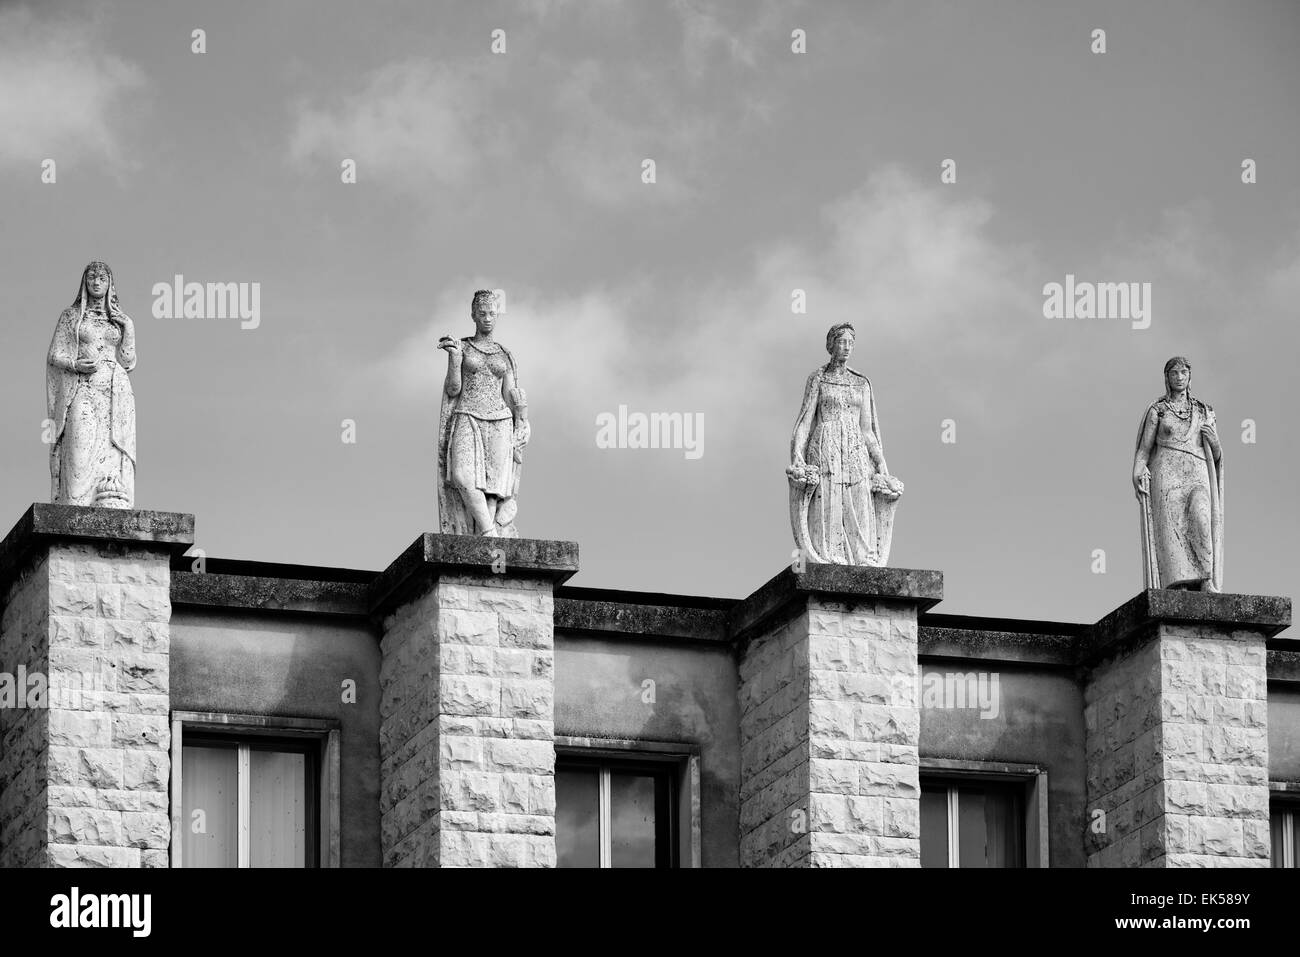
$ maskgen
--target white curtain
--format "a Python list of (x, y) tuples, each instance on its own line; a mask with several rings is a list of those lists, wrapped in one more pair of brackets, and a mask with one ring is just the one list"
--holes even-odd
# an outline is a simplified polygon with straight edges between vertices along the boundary
[(238, 867), (238, 753), (236, 748), (184, 746), (183, 751), (182, 780), (183, 831), (182, 862), (184, 867)]
[(305, 754), (252, 750), (250, 758), (250, 864), (254, 867), (306, 867), (307, 828), (306, 787), (306, 759)]

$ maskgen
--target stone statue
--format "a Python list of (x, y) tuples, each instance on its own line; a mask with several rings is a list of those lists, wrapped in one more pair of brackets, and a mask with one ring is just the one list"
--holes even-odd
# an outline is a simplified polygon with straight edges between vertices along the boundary
[(1215, 592), (1222, 591), (1224, 487), (1224, 473), (1213, 408), (1190, 394), (1191, 365), (1185, 357), (1172, 357), (1164, 366), (1166, 393), (1149, 406), (1138, 434), (1132, 479), (1139, 504), (1146, 588), (1182, 588)]
[(475, 335), (458, 340), (444, 335), (438, 345), (448, 353), (448, 365), (442, 399), (438, 451), (438, 499), (442, 533), (494, 537), (519, 537), (515, 525), (523, 448), (530, 436), (525, 393), (518, 385), (516, 364), (510, 352), (492, 338), (499, 308), (495, 293), (481, 289), (473, 294), (471, 312), (476, 328)]
[(791, 520), (796, 543), (809, 560), (825, 563), (884, 566), (888, 561), (895, 507), (904, 487), (901, 481), (890, 475), (885, 461), (873, 390), (866, 376), (847, 365), (856, 337), (853, 325), (844, 322), (827, 331), (826, 348), (832, 360), (809, 377), (792, 438), (789, 476)]
[(136, 448), (135, 406), (129, 374), (136, 366), (135, 336), (132, 320), (121, 310), (109, 266), (94, 261), (85, 267), (75, 302), (59, 316), (47, 359), (47, 415), (53, 425), (50, 449), (51, 499), (52, 503), (120, 508), (133, 508)]

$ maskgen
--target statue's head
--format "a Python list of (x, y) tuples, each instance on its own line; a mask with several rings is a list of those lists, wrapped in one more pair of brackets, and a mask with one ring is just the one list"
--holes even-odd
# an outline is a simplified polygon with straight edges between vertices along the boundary
[(111, 271), (107, 264), (99, 261), (93, 261), (86, 266), (83, 272), (79, 298), (102, 298), (109, 292), (113, 283)]
[(495, 325), (499, 307), (497, 296), (492, 290), (477, 290), (473, 295), (471, 306), (471, 314), (479, 334), (490, 334)]
[(1191, 363), (1184, 357), (1176, 356), (1169, 359), (1164, 366), (1164, 375), (1167, 392), (1171, 394), (1188, 389), (1190, 385), (1191, 371)]
[(827, 334), (826, 341), (826, 350), (833, 358), (846, 362), (852, 352), (856, 336), (854, 328), (851, 323), (842, 323), (831, 327)]

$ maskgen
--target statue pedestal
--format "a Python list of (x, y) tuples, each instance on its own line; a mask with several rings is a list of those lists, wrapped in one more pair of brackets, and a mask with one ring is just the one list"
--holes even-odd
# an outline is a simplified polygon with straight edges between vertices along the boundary
[(372, 609), (382, 622), (380, 687), (381, 830), (384, 866), (555, 866), (554, 703), (553, 588), (577, 572), (578, 545), (569, 542), (424, 534), (373, 583)]
[(0, 710), (0, 867), (59, 866), (169, 867), (169, 745), (170, 559), (193, 544), (193, 515), (147, 511), (35, 504), (0, 544), (0, 595), (4, 596), (0, 631), (0, 673), (27, 675), (26, 687), (16, 687), (17, 699)]
[(1291, 601), (1285, 598), (1155, 589), (1144, 591), (1095, 625), (1080, 659), (1086, 669), (1085, 707), (1088, 819), (1103, 822), (1102, 828), (1090, 827), (1085, 840), (1089, 867), (1268, 866), (1270, 857), (1266, 640), (1290, 625)]
[(741, 724), (740, 861), (744, 867), (920, 866), (919, 721), (917, 639), (917, 615), (942, 599), (942, 574), (934, 571), (810, 564), (801, 572), (783, 571), (733, 610), (731, 627), (738, 640)]

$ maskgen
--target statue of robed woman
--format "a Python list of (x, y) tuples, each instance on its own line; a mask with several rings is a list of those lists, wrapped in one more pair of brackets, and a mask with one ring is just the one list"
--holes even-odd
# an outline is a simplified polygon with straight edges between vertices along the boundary
[(1139, 505), (1145, 588), (1177, 588), (1221, 592), (1223, 580), (1224, 470), (1213, 408), (1190, 394), (1191, 365), (1184, 357), (1174, 357), (1165, 364), (1166, 394), (1150, 405), (1139, 429), (1132, 478)]
[(135, 405), (129, 375), (136, 365), (135, 338), (132, 320), (120, 309), (110, 267), (99, 261), (85, 267), (75, 301), (59, 315), (47, 358), (47, 415), (52, 424), (50, 448), (51, 499), (53, 503), (130, 509), (134, 503), (136, 444)]
[(876, 566), (887, 565), (896, 506), (904, 484), (889, 473), (884, 456), (873, 387), (866, 375), (846, 365), (855, 341), (855, 330), (845, 322), (828, 331), (826, 346), (833, 359), (809, 377), (791, 442), (791, 464), (788, 469), (791, 524), (796, 543), (808, 560), (825, 563)]

